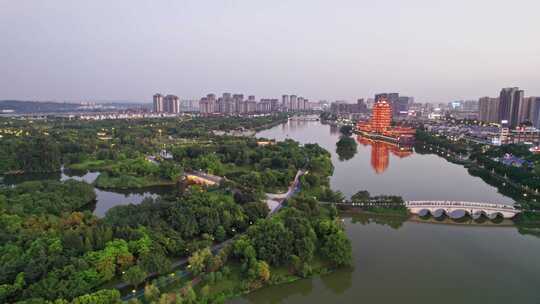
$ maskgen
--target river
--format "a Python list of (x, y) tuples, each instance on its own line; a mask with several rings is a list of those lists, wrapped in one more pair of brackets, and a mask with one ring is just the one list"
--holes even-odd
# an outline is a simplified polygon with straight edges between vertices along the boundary
[[(283, 285), (267, 287), (232, 302), (238, 303), (540, 303), (540, 238), (520, 234), (516, 227), (504, 225), (485, 226), (473, 224), (464, 225), (436, 224), (370, 217), (365, 215), (358, 215), (354, 217), (344, 217), (345, 229), (353, 245), (354, 266), (350, 269), (342, 269), (331, 274)], [(435, 155), (423, 155), (388, 147), (375, 146), (371, 143), (359, 144), (357, 154), (349, 161), (340, 161), (335, 151), (335, 144), (339, 137), (338, 129), (316, 122), (291, 122), (260, 132), (257, 136), (281, 140), (289, 137), (302, 143), (318, 143), (331, 152), (335, 170), (331, 180), (332, 187), (349, 196), (360, 190), (367, 190), (374, 194), (396, 194), (408, 199), (431, 199), (481, 201), (513, 203), (512, 199), (504, 196), (478, 178), (469, 175), (466, 169)]]

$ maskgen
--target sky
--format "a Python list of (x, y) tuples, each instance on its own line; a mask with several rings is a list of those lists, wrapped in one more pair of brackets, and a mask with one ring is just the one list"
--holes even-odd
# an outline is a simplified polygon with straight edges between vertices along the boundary
[(519, 86), (529, 95), (540, 96), (540, 0), (349, 0), (318, 1), (314, 0), (193, 0), (99, 0), (85, 1), (63, 0), (0, 0), (0, 99), (41, 100), (113, 100), (150, 101), (153, 93), (175, 94), (182, 98), (198, 98), (208, 93), (237, 92), (262, 98), (293, 94), (301, 95), (313, 100), (354, 100), (371, 96), (380, 92), (395, 92), (414, 97), (421, 102), (443, 102), (497, 95), (502, 87)]

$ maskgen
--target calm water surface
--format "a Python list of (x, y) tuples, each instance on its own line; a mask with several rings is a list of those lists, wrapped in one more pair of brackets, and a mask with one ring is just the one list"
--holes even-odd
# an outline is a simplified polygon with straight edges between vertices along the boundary
[[(486, 227), (475, 225), (454, 225), (419, 223), (394, 219), (372, 218), (365, 215), (344, 219), (346, 231), (353, 244), (354, 267), (316, 278), (303, 280), (290, 284), (265, 288), (242, 298), (230, 302), (237, 303), (540, 303), (540, 239), (529, 235), (521, 235), (515, 227), (508, 226)], [(331, 152), (335, 170), (331, 182), (333, 188), (350, 195), (363, 188), (374, 194), (396, 194), (408, 199), (435, 199), (485, 201), (512, 203), (512, 200), (498, 193), (496, 189), (484, 183), (481, 179), (470, 176), (463, 167), (449, 163), (437, 156), (405, 153), (367, 144), (358, 146), (358, 152), (352, 160), (340, 162), (335, 152), (335, 144), (339, 136), (337, 130), (317, 122), (290, 122), (284, 125), (258, 133), (259, 136), (278, 139), (292, 138), (303, 143), (317, 142)]]
[(302, 280), (295, 283), (268, 287), (240, 299), (236, 299), (231, 303), (449, 303), (540, 303), (540, 240), (532, 236), (520, 235), (515, 227), (495, 227), (465, 226), (404, 222), (400, 228), (396, 229), (382, 223), (368, 222), (345, 218), (346, 232), (353, 243), (354, 268), (341, 270), (318, 278)]
[(342, 191), (346, 196), (350, 196), (360, 190), (367, 190), (372, 194), (388, 194), (399, 195), (408, 200), (455, 200), (487, 202), (514, 203), (512, 199), (498, 193), (497, 189), (485, 183), (478, 177), (470, 176), (465, 168), (459, 165), (450, 163), (436, 155), (422, 155), (406, 151), (402, 151), (388, 144), (382, 143), (369, 143), (365, 141), (358, 143), (357, 154), (351, 159), (347, 161), (340, 161), (336, 152), (336, 143), (340, 136), (338, 128), (317, 122), (289, 121), (291, 122), (257, 133), (257, 136), (280, 140), (288, 138), (304, 143), (317, 143), (332, 153), (332, 161), (335, 167), (334, 174), (331, 178), (332, 189)]
[[(171, 187), (152, 187), (141, 190), (136, 189), (126, 190), (122, 190), (108, 191), (95, 188), (96, 196), (96, 204), (90, 207), (98, 217), (104, 217), (107, 210), (115, 206), (131, 204), (139, 204), (147, 197), (156, 198), (161, 194), (170, 192)], [(44, 180), (48, 179), (57, 180), (62, 180), (73, 179), (90, 183), (94, 182), (99, 174), (98, 172), (84, 172), (63, 170), (63, 172), (54, 174), (29, 174), (5, 177), (4, 183), (12, 185), (26, 181), (37, 180)]]

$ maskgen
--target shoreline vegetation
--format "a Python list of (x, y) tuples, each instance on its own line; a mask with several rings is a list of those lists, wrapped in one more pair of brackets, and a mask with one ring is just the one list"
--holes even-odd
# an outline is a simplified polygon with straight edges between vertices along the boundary
[[(180, 301), (187, 303), (218, 303), (231, 296), (245, 293), (270, 284), (277, 284), (328, 272), (351, 264), (352, 251), (334, 206), (321, 206), (314, 197), (335, 202), (343, 196), (331, 190), (328, 182), (333, 170), (329, 153), (316, 144), (301, 145), (291, 140), (259, 145), (254, 137), (217, 136), (211, 133), (216, 129), (230, 130), (282, 123), (285, 117), (248, 118), (220, 118), (141, 120), (135, 124), (124, 121), (81, 122), (58, 119), (40, 121), (30, 125), (8, 120), (11, 128), (21, 130), (12, 134), (29, 134), (24, 136), (8, 136), (1, 139), (4, 157), (0, 162), (0, 169), (11, 169), (22, 165), (31, 172), (44, 167), (39, 158), (50, 159), (48, 168), (91, 169), (100, 171), (95, 187), (121, 188), (126, 185), (138, 187), (164, 180), (175, 181), (185, 172), (200, 171), (223, 178), (219, 184), (176, 188), (166, 195), (145, 199), (141, 204), (117, 206), (109, 209), (104, 218), (98, 218), (86, 209), (96, 197), (93, 185), (72, 180), (28, 182), (0, 188), (0, 302), (19, 303), (120, 303), (123, 299), (133, 303), (144, 303)], [(288, 188), (299, 171), (305, 172), (294, 187), (294, 195), (288, 198), (280, 210), (270, 215), (265, 201), (266, 193), (276, 193)], [(18, 149), (29, 144), (39, 148), (24, 162), (15, 161)]]
[(415, 146), (415, 152), (423, 154), (435, 154), (452, 163), (464, 166), (470, 175), (479, 177), (488, 184), (497, 188), (500, 193), (512, 198), (522, 208), (522, 212), (518, 217), (515, 222), (524, 229), (532, 229), (540, 226), (540, 195), (537, 191), (540, 187), (540, 179), (536, 168), (524, 168), (508, 166), (493, 160), (508, 153), (529, 159), (540, 169), (540, 157), (529, 152), (527, 147), (523, 145), (511, 145), (500, 147), (488, 147), (476, 144), (466, 143), (462, 141), (453, 141), (442, 136), (436, 136), (420, 129), (417, 132), (417, 142)]

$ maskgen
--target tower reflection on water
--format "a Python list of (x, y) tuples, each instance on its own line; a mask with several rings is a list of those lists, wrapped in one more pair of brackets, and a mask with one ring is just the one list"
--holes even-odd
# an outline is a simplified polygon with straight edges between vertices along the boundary
[(381, 174), (388, 169), (390, 159), (390, 153), (400, 158), (405, 158), (413, 154), (412, 146), (407, 146), (399, 145), (394, 143), (383, 141), (370, 139), (360, 135), (356, 137), (358, 142), (359, 143), (364, 146), (371, 146), (371, 164), (374, 170), (377, 174)]

